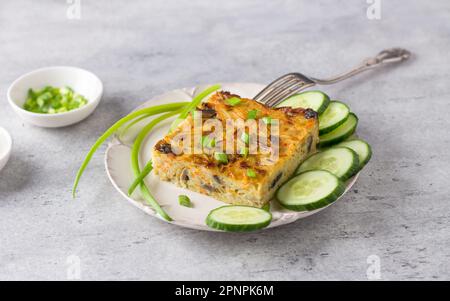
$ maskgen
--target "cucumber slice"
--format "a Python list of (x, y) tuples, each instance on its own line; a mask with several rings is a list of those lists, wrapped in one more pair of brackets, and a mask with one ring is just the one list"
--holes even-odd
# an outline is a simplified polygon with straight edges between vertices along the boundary
[(331, 101), (326, 109), (323, 114), (319, 116), (319, 134), (321, 135), (330, 132), (338, 127), (346, 121), (350, 113), (349, 107), (345, 104), (341, 102), (337, 101)]
[(324, 93), (320, 91), (307, 91), (302, 93), (296, 94), (288, 98), (275, 107), (280, 107), (307, 108), (311, 108), (319, 114), (323, 113), (327, 107), (330, 101), (329, 96)]
[(315, 170), (324, 170), (328, 171), (332, 173), (343, 181), (347, 180), (359, 170), (359, 161), (357, 153), (351, 149), (346, 147), (335, 147), (316, 154), (310, 157), (299, 166), (295, 174), (299, 174), (306, 171)]
[(352, 135), (355, 131), (358, 123), (358, 119), (356, 115), (352, 113), (350, 113), (346, 121), (338, 127), (330, 132), (323, 135), (320, 135), (319, 140), (319, 147), (323, 147), (339, 143)]
[(345, 141), (340, 143), (335, 146), (340, 147), (347, 147), (351, 149), (357, 153), (358, 154), (359, 162), (359, 169), (362, 169), (369, 161), (372, 155), (372, 151), (370, 145), (366, 142), (362, 140), (358, 139), (354, 139), (356, 140)]
[(345, 190), (345, 186), (336, 176), (329, 172), (324, 170), (317, 170), (305, 172), (293, 178), (279, 188), (276, 194), (276, 198), (282, 206), (288, 209), (296, 211), (308, 211), (324, 207), (335, 201)]
[(206, 219), (206, 223), (209, 227), (220, 230), (236, 232), (251, 231), (263, 228), (270, 224), (272, 217), (271, 213), (263, 209), (247, 206), (229, 206), (223, 206), (215, 209), (210, 212)]

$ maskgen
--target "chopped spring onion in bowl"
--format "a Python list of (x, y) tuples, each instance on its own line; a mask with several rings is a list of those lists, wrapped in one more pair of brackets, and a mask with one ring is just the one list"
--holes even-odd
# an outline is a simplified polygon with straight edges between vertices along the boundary
[(49, 114), (55, 114), (70, 111), (85, 106), (88, 102), (85, 97), (77, 93), (71, 87), (65, 87), (59, 88), (57, 87), (47, 86), (42, 89), (37, 90), (29, 89), (27, 98), (23, 106), (25, 110), (36, 113)]
[(96, 75), (89, 71), (79, 68), (67, 66), (57, 66), (38, 69), (25, 74), (16, 79), (9, 87), (6, 94), (9, 103), (16, 114), (26, 122), (40, 127), (53, 128), (62, 127), (74, 124), (88, 117), (93, 112), (100, 102), (103, 94), (103, 85), (100, 79)]

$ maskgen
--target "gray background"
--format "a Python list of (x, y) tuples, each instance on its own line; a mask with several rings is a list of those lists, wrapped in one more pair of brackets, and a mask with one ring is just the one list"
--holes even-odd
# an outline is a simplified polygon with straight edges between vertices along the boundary
[[(369, 20), (366, 15), (367, 1), (116, 1), (82, 1), (80, 21), (66, 18), (67, 1), (31, 1), (0, 1), (0, 88), (1, 92), (0, 125), (8, 129), (14, 138), (14, 149), (10, 162), (0, 173), (0, 280), (34, 279), (66, 279), (69, 255), (77, 255), (81, 261), (81, 279), (234, 280), (244, 279), (301, 280), (365, 280), (368, 255), (379, 255), (382, 280), (429, 279), (450, 279), (449, 189), (450, 147), (449, 127), (450, 1), (382, 1), (381, 20)], [(345, 100), (360, 117), (359, 134), (373, 145), (374, 157), (352, 190), (342, 201), (319, 214), (283, 227), (252, 234), (217, 234), (179, 228), (150, 217), (123, 200), (108, 181), (103, 166), (104, 146), (95, 156), (80, 184), (79, 199), (71, 200), (70, 190), (75, 171), (92, 143), (113, 122), (150, 97), (171, 89), (203, 83), (238, 81), (266, 83), (285, 72), (300, 71), (313, 76), (327, 76), (344, 71), (362, 59), (390, 46), (402, 46), (415, 52), (415, 59), (401, 66), (378, 71), (323, 89), (334, 98)], [(52, 65), (72, 65), (90, 69), (104, 81), (105, 93), (101, 104), (88, 119), (77, 125), (60, 129), (43, 129), (22, 123), (6, 103), (6, 89), (15, 78), (33, 69)]]

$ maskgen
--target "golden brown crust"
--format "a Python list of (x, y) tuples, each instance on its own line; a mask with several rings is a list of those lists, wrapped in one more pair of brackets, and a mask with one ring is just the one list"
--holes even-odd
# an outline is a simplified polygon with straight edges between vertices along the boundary
[[(222, 91), (216, 93), (196, 109), (202, 112), (202, 116), (207, 115), (202, 122), (212, 116), (221, 122), (225, 130), (227, 120), (247, 120), (248, 112), (252, 110), (257, 110), (257, 122), (265, 116), (279, 121), (279, 154), (276, 160), (268, 153), (249, 154), (246, 156), (240, 155), (238, 150), (233, 154), (228, 154), (228, 163), (224, 164), (217, 161), (213, 155), (213, 151), (204, 149), (203, 153), (193, 154), (194, 143), (193, 136), (185, 139), (191, 139), (190, 153), (173, 154), (173, 150), (169, 147), (176, 137), (188, 132), (194, 133), (194, 119), (190, 114), (175, 130), (157, 143), (153, 152), (155, 172), (165, 179), (181, 185), (178, 180), (174, 180), (175, 174), (169, 175), (171, 166), (176, 166), (187, 169), (192, 183), (192, 177), (202, 178), (202, 186), (197, 183), (195, 187), (189, 186), (185, 180), (187, 188), (211, 195), (217, 198), (221, 199), (218, 191), (229, 196), (227, 188), (223, 187), (216, 191), (208, 188), (219, 186), (219, 182), (227, 182), (228, 186), (233, 186), (233, 190), (250, 189), (260, 194), (249, 204), (256, 203), (260, 204), (266, 201), (268, 195), (261, 195), (279, 186), (278, 181), (285, 179), (290, 176), (295, 168), (291, 166), (287, 169), (286, 164), (292, 165), (295, 157), (295, 164), (299, 164), (307, 154), (315, 151), (315, 144), (318, 140), (318, 127), (317, 114), (313, 114), (308, 109), (284, 107), (273, 109), (251, 99), (241, 98), (237, 95)], [(235, 97), (240, 98), (240, 102), (236, 105), (229, 105), (228, 100)], [(250, 177), (247, 173), (248, 168), (254, 170), (257, 177)], [(225, 147), (227, 141), (225, 135), (218, 142)], [(271, 130), (267, 131), (268, 148), (270, 146)], [(235, 142), (239, 139), (237, 130), (234, 134)], [(201, 135), (208, 135), (208, 130)], [(181, 178), (177, 173), (176, 177)], [(264, 192), (267, 187), (268, 191)], [(275, 181), (275, 185), (271, 184)]]

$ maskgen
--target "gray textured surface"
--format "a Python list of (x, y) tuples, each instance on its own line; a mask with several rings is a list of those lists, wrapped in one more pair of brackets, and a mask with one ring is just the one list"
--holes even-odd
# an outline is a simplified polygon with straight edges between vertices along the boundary
[[(165, 1), (145, 1), (119, 2), (82, 0), (82, 20), (66, 20), (67, 1), (2, 1), (0, 5), (0, 87), (1, 93), (0, 124), (9, 130), (14, 140), (14, 150), (10, 162), (0, 174), (0, 279), (66, 279), (68, 255), (77, 255), (81, 261), (81, 279), (189, 279), (228, 280), (251, 279), (303, 280), (320, 279), (366, 280), (367, 256), (374, 254), (381, 259), (381, 279), (450, 279), (449, 189), (450, 151), (449, 86), (450, 5), (449, 1), (382, 1), (382, 20), (367, 20), (365, 1), (265, 1), (191, 1), (172, 3)], [(103, 165), (103, 148), (94, 158), (81, 182), (79, 198), (73, 202), (69, 193), (74, 174), (84, 155), (97, 136), (117, 119), (151, 96), (175, 88), (222, 81), (266, 82), (288, 71), (298, 71), (317, 76), (326, 76), (342, 71), (383, 48), (398, 45), (410, 49), (416, 54), (415, 59), (406, 65), (361, 76), (324, 90), (334, 97), (347, 101), (360, 118), (359, 133), (373, 145), (374, 157), (354, 188), (341, 202), (317, 215), (280, 228), (252, 234), (216, 234), (182, 229), (151, 218), (122, 200), (107, 179)], [(87, 68), (98, 74), (105, 84), (105, 94), (102, 102), (93, 115), (78, 125), (61, 129), (42, 129), (22, 123), (8, 106), (4, 95), (9, 84), (18, 76), (36, 68), (50, 65), (73, 65)]]

